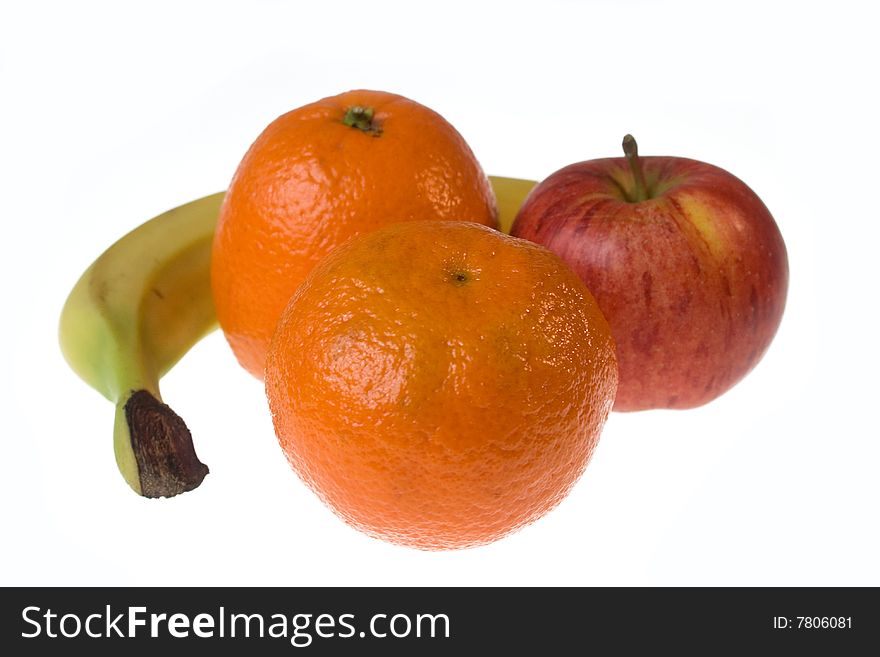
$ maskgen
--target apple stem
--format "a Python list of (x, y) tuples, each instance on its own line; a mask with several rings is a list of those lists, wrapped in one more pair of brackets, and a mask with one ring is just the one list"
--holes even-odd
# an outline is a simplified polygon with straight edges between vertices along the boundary
[(650, 197), (649, 192), (644, 173), (638, 154), (638, 147), (635, 139), (631, 134), (627, 134), (623, 139), (622, 146), (632, 174), (634, 179), (634, 195), (633, 202), (638, 202), (646, 200)]

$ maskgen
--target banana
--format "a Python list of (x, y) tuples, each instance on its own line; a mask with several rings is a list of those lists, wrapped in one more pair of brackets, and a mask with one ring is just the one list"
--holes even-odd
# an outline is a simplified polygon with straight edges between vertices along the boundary
[[(184, 421), (162, 401), (158, 382), (188, 350), (217, 326), (210, 285), (210, 260), (213, 236), (223, 196), (222, 192), (190, 202), (151, 219), (115, 242), (84, 272), (69, 295), (62, 310), (59, 331), (61, 349), (69, 365), (87, 383), (115, 405), (114, 448), (117, 464), (126, 482), (137, 493), (146, 497), (170, 497), (199, 487), (209, 469), (197, 458), (190, 433)], [(516, 213), (535, 181), (489, 176), (498, 201), (500, 228), (508, 234)]]
[(504, 234), (509, 234), (516, 215), (528, 195), (536, 185), (536, 181), (513, 178), (490, 176), (490, 182), (496, 196), (499, 213), (499, 228)]
[(215, 328), (216, 320), (210, 289), (210, 258), (213, 235), (223, 194), (218, 193), (175, 208), (141, 225), (111, 246), (86, 270), (72, 290), (62, 310), (59, 333), (62, 352), (73, 370), (87, 383), (116, 405), (114, 444), (116, 460), (124, 479), (135, 492), (147, 497), (170, 497), (197, 487), (209, 471), (196, 455), (188, 428), (178, 415), (160, 400), (159, 379), (202, 337)]

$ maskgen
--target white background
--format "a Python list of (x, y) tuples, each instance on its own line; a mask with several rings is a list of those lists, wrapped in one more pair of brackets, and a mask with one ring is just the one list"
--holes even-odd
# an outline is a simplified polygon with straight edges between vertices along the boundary
[[(2, 284), (0, 584), (465, 585), (880, 585), (877, 284), (878, 188), (877, 22), (870, 2), (586, 2), (316, 2), (4, 2), (0, 19), (0, 231)], [(210, 474), (200, 489), (171, 500), (145, 500), (130, 492), (116, 470), (111, 443), (113, 407), (68, 370), (57, 345), (57, 319), (66, 294), (90, 261), (124, 232), (165, 209), (225, 187), (248, 144), (277, 114), (357, 86), (398, 92), (436, 109), (463, 133), (488, 173), (539, 178), (572, 161), (617, 155), (622, 134), (635, 133), (643, 153), (687, 156), (720, 165), (747, 181), (774, 213), (789, 248), (791, 287), (783, 325), (763, 362), (729, 394), (696, 411), (613, 414), (584, 478), (560, 507), (527, 529), (487, 547), (451, 553), (425, 553), (372, 540), (336, 520), (290, 471), (275, 440), (261, 385), (238, 367), (219, 332), (200, 343), (163, 382), (163, 396), (187, 421)]]

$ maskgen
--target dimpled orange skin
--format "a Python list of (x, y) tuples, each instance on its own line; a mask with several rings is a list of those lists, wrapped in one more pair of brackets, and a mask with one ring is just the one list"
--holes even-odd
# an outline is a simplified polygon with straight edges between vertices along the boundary
[[(281, 312), (300, 283), (322, 257), (354, 235), (395, 222), (429, 218), (471, 221), (495, 227), (497, 223), (496, 202), (487, 178), (466, 142), (439, 114), (411, 100), (387, 92), (359, 90), (324, 99), (282, 115), (267, 127), (243, 158), (230, 185), (221, 210), (212, 253), (212, 287), (219, 323), (240, 364), (262, 380), (266, 351)], [(370, 108), (374, 113), (364, 129), (343, 123), (349, 108)]]
[(615, 351), (608, 324), (586, 286), (557, 256), (539, 246), (475, 224), (427, 221), (399, 224), (353, 239), (326, 258), (307, 278), (284, 311), (268, 355), (265, 384), (277, 435), (293, 469), (344, 521), (377, 538), (422, 549), (464, 548), (491, 542), (541, 517), (561, 501), (585, 469), (613, 403), (617, 382)]

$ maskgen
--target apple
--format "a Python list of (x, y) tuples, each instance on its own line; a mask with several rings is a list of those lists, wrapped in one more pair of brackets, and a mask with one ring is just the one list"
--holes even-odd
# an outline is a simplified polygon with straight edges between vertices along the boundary
[(788, 285), (787, 253), (780, 231), (766, 206), (746, 184), (720, 167), (681, 157), (639, 157), (636, 141), (628, 134), (623, 141), (625, 157), (599, 159), (573, 164), (559, 170), (535, 187), (516, 216), (510, 234), (544, 245), (565, 260), (583, 279), (609, 321), (618, 349), (619, 387), (614, 410), (627, 411), (657, 408), (693, 408), (713, 400), (736, 384), (759, 362), (774, 337), (783, 315)]

